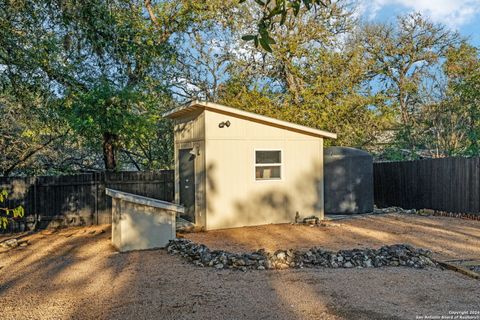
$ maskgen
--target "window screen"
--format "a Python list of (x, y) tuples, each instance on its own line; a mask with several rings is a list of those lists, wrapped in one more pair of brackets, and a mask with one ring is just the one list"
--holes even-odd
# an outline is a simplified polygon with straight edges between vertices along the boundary
[(263, 150), (261, 151), (255, 151), (255, 180), (277, 180), (281, 179), (281, 150)]

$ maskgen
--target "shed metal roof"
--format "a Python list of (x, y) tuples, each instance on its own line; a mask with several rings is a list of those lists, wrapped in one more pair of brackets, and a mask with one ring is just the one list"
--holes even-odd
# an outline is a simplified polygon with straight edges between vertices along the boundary
[(192, 112), (200, 110), (207, 110), (237, 117), (248, 120), (262, 123), (268, 125), (305, 134), (321, 137), (336, 139), (337, 135), (334, 133), (288, 122), (257, 114), (218, 104), (207, 102), (195, 101), (188, 105), (176, 108), (163, 114), (163, 116), (172, 119), (184, 117)]

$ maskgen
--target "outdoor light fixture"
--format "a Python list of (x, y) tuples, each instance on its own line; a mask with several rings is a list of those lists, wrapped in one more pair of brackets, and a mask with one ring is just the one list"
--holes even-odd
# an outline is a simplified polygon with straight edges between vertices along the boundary
[(225, 126), (228, 127), (231, 125), (230, 121), (227, 120), (227, 121), (219, 123), (219, 128), (224, 128)]
[(196, 144), (189, 153), (194, 156), (196, 156), (200, 155), (200, 149)]

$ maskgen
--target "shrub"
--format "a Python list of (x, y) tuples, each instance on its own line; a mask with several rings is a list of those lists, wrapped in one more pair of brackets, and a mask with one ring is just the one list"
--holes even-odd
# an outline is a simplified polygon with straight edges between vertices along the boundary
[(5, 204), (9, 194), (7, 190), (3, 189), (0, 193), (0, 228), (6, 229), (7, 226), (10, 219), (20, 218), (24, 216), (24, 209), (22, 206), (18, 206), (14, 208), (9, 208), (3, 205)]

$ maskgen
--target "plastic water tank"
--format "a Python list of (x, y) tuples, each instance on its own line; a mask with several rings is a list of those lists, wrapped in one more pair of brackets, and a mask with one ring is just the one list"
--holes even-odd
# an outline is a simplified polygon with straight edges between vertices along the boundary
[(346, 147), (332, 147), (324, 149), (324, 188), (325, 210), (325, 214), (346, 214), (365, 213), (373, 211), (373, 197), (374, 193), (373, 188), (373, 157), (367, 152), (358, 149)]

